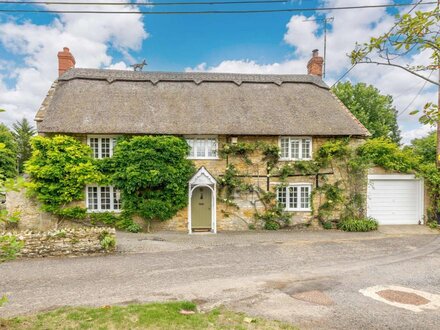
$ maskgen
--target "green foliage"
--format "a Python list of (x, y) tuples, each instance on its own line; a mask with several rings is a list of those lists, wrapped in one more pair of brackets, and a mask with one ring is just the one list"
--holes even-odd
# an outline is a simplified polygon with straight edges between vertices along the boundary
[(370, 231), (377, 230), (378, 226), (378, 222), (375, 219), (371, 218), (363, 218), (357, 219), (353, 218), (355, 219), (345, 219), (338, 224), (338, 228), (344, 231), (355, 232), (366, 232)]
[(270, 230), (277, 230), (289, 224), (291, 220), (292, 214), (284, 210), (284, 206), (277, 202), (275, 194), (271, 191), (266, 192), (259, 188), (256, 188), (255, 192), (256, 192), (258, 196), (258, 200), (263, 206), (263, 210), (255, 209), (254, 215), (255, 219), (263, 221), (265, 229)]
[(11, 213), (10, 213), (5, 209), (0, 209), (0, 223), (4, 223), (5, 225), (5, 229), (8, 230), (17, 228), (18, 224), (20, 220), (20, 215), (21, 215), (20, 211), (15, 211)]
[(422, 163), (436, 163), (436, 153), (437, 135), (435, 130), (424, 137), (415, 139), (411, 141), (411, 146), (405, 148), (411, 149), (414, 154), (419, 158)]
[(4, 178), (14, 178), (17, 174), (17, 147), (12, 134), (8, 128), (3, 124), (0, 123), (0, 176)]
[(101, 213), (92, 213), (89, 215), (91, 224), (96, 225), (103, 225), (126, 231), (135, 233), (140, 232), (142, 228), (137, 224), (133, 220), (133, 219), (124, 212), (121, 214), (117, 215), (113, 213), (109, 212), (105, 212)]
[(371, 85), (367, 85), (364, 83), (358, 83), (354, 85), (350, 82), (338, 83), (332, 90), (344, 104), (363, 125), (367, 128), (374, 138), (384, 137), (389, 138), (396, 143), (399, 143), (401, 139), (397, 121), (397, 111), (393, 105), (393, 100), (391, 95), (382, 95), (378, 89)]
[(266, 220), (264, 224), (264, 229), (269, 230), (279, 230), (280, 228), (280, 226), (278, 222), (271, 220)]
[(428, 223), (429, 227), (432, 229), (438, 229), (439, 227), (438, 223), (433, 221), (429, 222)]
[(102, 181), (103, 176), (98, 171), (91, 154), (91, 149), (73, 137), (67, 136), (57, 136), (49, 138), (39, 136), (32, 139), (33, 155), (26, 165), (26, 172), (30, 175), (32, 184), (30, 186), (32, 192), (36, 195), (37, 199), (43, 203), (44, 210), (62, 215), (61, 209), (72, 201), (84, 199), (84, 185)]
[(191, 161), (187, 159), (188, 150), (189, 146), (183, 139), (171, 136), (139, 136), (117, 142), (112, 159), (114, 172), (112, 181), (115, 187), (121, 191), (122, 199), (122, 204), (124, 211), (131, 215), (137, 214), (149, 223), (153, 220), (163, 221), (171, 218), (181, 209), (187, 205), (187, 183), (194, 171), (194, 167)]
[[(440, 64), (440, 53), (439, 16), (440, 10), (438, 6), (425, 11), (417, 11), (413, 14), (409, 14), (397, 15), (397, 22), (393, 29), (377, 37), (372, 37), (369, 42), (361, 44), (356, 44), (356, 48), (351, 52), (350, 57), (353, 65), (360, 63), (376, 64), (395, 67), (399, 68), (433, 84), (439, 84), (435, 79), (431, 79), (426, 75), (420, 74), (420, 70), (434, 70), (438, 68)], [(438, 107), (432, 103), (427, 103), (424, 108), (420, 121), (425, 124), (430, 124), (434, 125), (438, 120)], [(426, 62), (414, 65), (405, 64), (406, 59), (413, 58), (417, 58), (417, 53), (426, 52), (431, 53), (429, 62), (426, 66)], [(416, 110), (411, 113), (414, 114), (420, 112)]]
[(322, 225), (324, 229), (328, 230), (333, 229), (333, 225), (332, 222), (328, 221), (324, 222), (323, 221)]
[(404, 173), (408, 173), (416, 169), (419, 161), (414, 155), (413, 153), (406, 149), (401, 150), (397, 144), (388, 139), (382, 138), (372, 139), (368, 140), (358, 148), (357, 152), (360, 157), (365, 161), (377, 166), (383, 167), (383, 168)]
[(18, 239), (16, 236), (12, 235), (2, 235), (4, 236), (0, 236), (0, 263), (3, 262), (15, 259), (18, 253), (20, 252), (24, 245), (24, 242)]
[(323, 168), (329, 167), (339, 172), (340, 177), (339, 181), (333, 183), (329, 183), (327, 177), (322, 178), (323, 183), (314, 192), (319, 195), (318, 217), (322, 224), (337, 217), (344, 219), (351, 217), (363, 217), (365, 212), (366, 204), (364, 191), (364, 187), (366, 186), (368, 163), (358, 155), (356, 147), (350, 145), (350, 139), (336, 139), (325, 142), (320, 148), (317, 153), (316, 162)]
[(99, 237), (100, 243), (103, 248), (108, 251), (114, 249), (116, 245), (116, 241), (115, 237), (111, 235), (107, 232), (102, 232)]
[(17, 152), (18, 164), (19, 173), (22, 173), (24, 168), (24, 163), (31, 157), (32, 153), (32, 148), (30, 142), (31, 138), (36, 134), (36, 130), (30, 124), (26, 118), (24, 118), (20, 121), (16, 121), (13, 125), (13, 129), (12, 133), (14, 137), (17, 148)]

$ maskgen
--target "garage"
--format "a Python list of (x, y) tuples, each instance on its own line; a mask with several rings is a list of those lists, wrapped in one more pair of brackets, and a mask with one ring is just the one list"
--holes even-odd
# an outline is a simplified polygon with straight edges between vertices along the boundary
[(368, 175), (367, 202), (367, 215), (376, 219), (382, 225), (406, 225), (423, 223), (423, 191), (423, 181), (417, 178), (413, 175), (401, 175), (403, 174), (387, 175)]

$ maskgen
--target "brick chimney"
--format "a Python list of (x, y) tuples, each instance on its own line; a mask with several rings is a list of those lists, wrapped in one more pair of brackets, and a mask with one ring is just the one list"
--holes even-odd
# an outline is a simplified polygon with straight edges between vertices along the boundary
[(70, 51), (68, 47), (64, 47), (62, 51), (58, 52), (58, 68), (59, 76), (63, 75), (62, 74), (70, 69), (75, 67), (75, 60), (74, 56), (70, 53)]
[(312, 57), (309, 61), (307, 65), (308, 73), (310, 75), (316, 75), (320, 77), (322, 77), (323, 71), (323, 64), (324, 60), (323, 57), (319, 56), (318, 48), (312, 51)]

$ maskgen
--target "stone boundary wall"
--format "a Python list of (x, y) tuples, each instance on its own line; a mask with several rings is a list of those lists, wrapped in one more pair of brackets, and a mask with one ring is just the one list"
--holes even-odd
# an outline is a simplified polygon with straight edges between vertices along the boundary
[(81, 256), (93, 254), (110, 253), (116, 251), (114, 246), (107, 249), (101, 244), (103, 237), (108, 236), (116, 240), (116, 233), (114, 228), (102, 228), (92, 227), (94, 228), (63, 229), (53, 230), (45, 232), (39, 232), (27, 231), (15, 233), (6, 232), (0, 233), (0, 236), (15, 236), (19, 240), (25, 243), (17, 257), (26, 257), (30, 258), (56, 256)]

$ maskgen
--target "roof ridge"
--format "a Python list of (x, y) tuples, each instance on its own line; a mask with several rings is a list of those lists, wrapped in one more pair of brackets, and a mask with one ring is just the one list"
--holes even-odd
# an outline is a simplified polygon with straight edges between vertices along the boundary
[(59, 79), (61, 81), (67, 81), (76, 79), (105, 80), (111, 83), (115, 81), (148, 81), (153, 83), (154, 85), (161, 81), (191, 81), (198, 85), (204, 82), (233, 82), (239, 86), (243, 83), (273, 83), (280, 86), (284, 83), (297, 83), (312, 84), (325, 89), (330, 89), (319, 77), (305, 74), (259, 74), (237, 73), (198, 72), (177, 72), (155, 71), (139, 72), (124, 70), (102, 69), (72, 68), (64, 73)]

